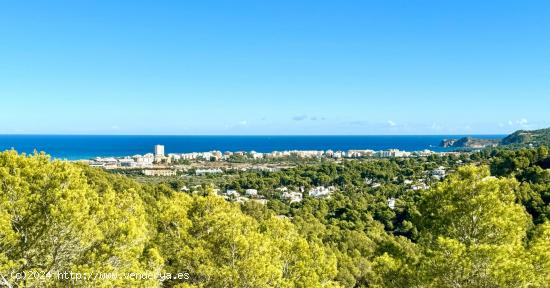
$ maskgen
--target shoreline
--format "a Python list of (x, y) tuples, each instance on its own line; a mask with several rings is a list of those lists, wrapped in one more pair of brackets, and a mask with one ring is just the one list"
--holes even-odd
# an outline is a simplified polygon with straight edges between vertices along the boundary
[[(330, 150), (337, 151), (360, 150), (378, 150), (398, 149), (402, 151), (419, 151), (427, 149), (439, 152), (446, 152), (451, 150), (439, 147), (442, 140), (459, 137), (455, 135), (427, 136), (414, 135), (382, 136), (365, 135), (357, 136), (353, 135), (341, 136), (244, 136), (135, 136), (53, 136), (49, 135), (41, 136), (0, 136), (0, 150), (14, 149), (21, 153), (31, 154), (35, 151), (44, 151), (56, 159), (73, 161), (91, 159), (97, 157), (124, 157), (138, 154), (143, 155), (151, 152), (151, 147), (157, 144), (164, 144), (168, 152), (180, 154), (185, 153), (198, 153), (210, 151), (255, 151), (263, 153), (270, 153), (274, 151), (287, 151)], [(479, 136), (479, 137), (490, 138), (502, 137), (504, 135), (494, 136)]]

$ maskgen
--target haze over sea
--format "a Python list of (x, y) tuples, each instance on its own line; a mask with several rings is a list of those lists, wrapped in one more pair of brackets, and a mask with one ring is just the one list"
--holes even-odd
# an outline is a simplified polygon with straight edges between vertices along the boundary
[[(427, 149), (434, 151), (444, 151), (449, 150), (439, 147), (440, 140), (451, 138), (459, 138), (465, 135), (436, 135), (356, 136), (209, 136), (127, 135), (0, 135), (0, 151), (14, 149), (19, 152), (32, 153), (36, 150), (45, 152), (56, 158), (74, 160), (108, 156), (131, 156), (137, 154), (152, 153), (154, 145), (159, 144), (165, 145), (166, 153), (204, 152), (213, 150), (226, 151), (250, 151), (265, 152), (291, 150), (331, 150), (368, 149), (376, 150), (397, 149), (407, 151), (417, 151)], [(505, 135), (472, 135), (478, 138), (503, 138)]]

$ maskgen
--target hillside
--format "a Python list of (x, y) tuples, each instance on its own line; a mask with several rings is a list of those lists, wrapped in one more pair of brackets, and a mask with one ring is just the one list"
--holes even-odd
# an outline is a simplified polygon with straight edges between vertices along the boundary
[(449, 147), (460, 148), (481, 148), (499, 145), (500, 141), (497, 139), (482, 139), (470, 137), (464, 137), (459, 139), (446, 139), (441, 142), (440, 146), (445, 148)]
[(505, 145), (516, 144), (528, 144), (539, 145), (543, 144), (546, 145), (550, 145), (550, 128), (544, 128), (546, 129), (532, 130), (519, 130), (513, 133), (502, 139), (501, 144)]
[(550, 146), (550, 128), (544, 128), (546, 129), (532, 130), (519, 130), (507, 136), (501, 140), (495, 139), (483, 139), (471, 137), (465, 137), (458, 139), (444, 139), (440, 144), (441, 147), (450, 148), (478, 148), (493, 147), (503, 145), (517, 146), (522, 147), (528, 145), (532, 145), (536, 146), (543, 145)]
[[(63, 161), (52, 161), (45, 155), (24, 156), (12, 151), (0, 152), (0, 287), (174, 287), (289, 287), (339, 287), (333, 280), (336, 275), (336, 258), (317, 240), (307, 240), (300, 235), (293, 224), (266, 212), (260, 220), (242, 213), (239, 206), (212, 194), (201, 196), (178, 193), (163, 185), (142, 185), (122, 176), (111, 175), (101, 170)], [(47, 276), (24, 279), (22, 275), (32, 273)], [(108, 278), (101, 277), (107, 272)]]
[[(241, 171), (216, 186), (204, 183), (196, 192), (182, 193), (171, 180), (161, 183), (139, 183), (131, 179), (82, 164), (53, 160), (44, 154), (26, 155), (12, 151), (0, 152), (0, 287), (233, 287), (237, 288), (260, 287), (332, 288), (341, 287), (547, 287), (550, 282), (550, 196), (550, 171), (538, 166), (550, 153), (546, 146), (533, 149), (502, 149), (497, 152), (398, 159), (359, 160), (305, 165), (274, 172), (256, 171)], [(264, 204), (254, 201), (233, 202), (216, 192), (216, 188), (242, 190), (253, 187), (270, 201)], [(295, 191), (300, 187), (313, 188), (331, 186), (336, 188), (329, 197), (318, 197), (305, 194), (302, 200), (292, 203), (284, 199), (281, 186)], [(442, 166), (447, 168), (442, 177), (432, 177)], [(33, 279), (22, 275), (45, 275)]]

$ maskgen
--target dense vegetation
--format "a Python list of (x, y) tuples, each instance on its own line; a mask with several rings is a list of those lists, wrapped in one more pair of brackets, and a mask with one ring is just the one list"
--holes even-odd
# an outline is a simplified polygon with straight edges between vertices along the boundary
[(520, 145), (524, 144), (543, 145), (550, 145), (550, 127), (545, 129), (533, 130), (519, 130), (509, 135), (503, 139), (501, 143), (504, 145), (516, 144)]
[[(498, 149), (460, 156), (360, 161), (306, 165), (277, 172), (243, 172), (229, 178), (211, 179), (222, 189), (239, 189), (254, 188), (270, 200), (266, 206), (252, 201), (241, 204), (226, 201), (214, 192), (213, 186), (203, 184), (196, 194), (179, 192), (182, 180), (153, 184), (139, 183), (125, 176), (111, 174), (83, 165), (51, 160), (45, 155), (24, 156), (12, 151), (0, 152), (0, 283), (17, 287), (113, 286), (176, 287), (548, 287), (550, 279), (550, 172), (536, 165), (549, 156), (547, 147), (534, 149), (510, 150)], [(305, 197), (301, 203), (287, 203), (273, 190), (281, 186), (306, 189), (318, 185), (333, 185), (339, 188), (328, 198)], [(119, 273), (112, 279), (58, 279), (55, 274), (64, 271), (87, 273)], [(434, 179), (427, 173), (441, 164), (455, 171), (442, 180)], [(405, 180), (424, 181), (431, 188), (415, 190), (404, 184)], [(37, 272), (46, 277), (19, 277), (24, 272)], [(388, 206), (389, 197), (397, 199), (394, 209)], [(122, 277), (131, 273), (155, 277)], [(373, 180), (381, 185), (370, 185)]]

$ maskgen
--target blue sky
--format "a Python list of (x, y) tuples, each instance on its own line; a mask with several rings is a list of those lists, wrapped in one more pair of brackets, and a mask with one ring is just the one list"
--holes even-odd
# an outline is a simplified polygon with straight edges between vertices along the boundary
[(282, 1), (0, 1), (0, 133), (113, 134), (503, 134), (519, 129), (550, 127), (550, 1)]

